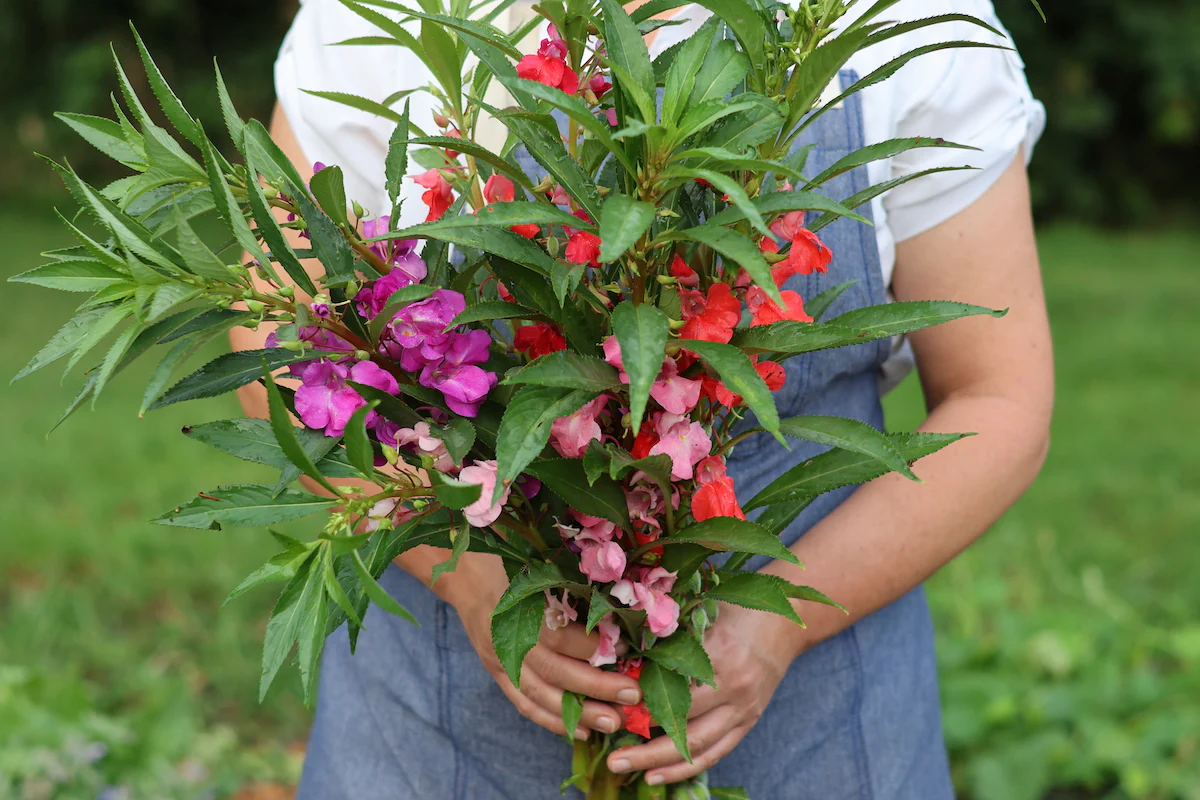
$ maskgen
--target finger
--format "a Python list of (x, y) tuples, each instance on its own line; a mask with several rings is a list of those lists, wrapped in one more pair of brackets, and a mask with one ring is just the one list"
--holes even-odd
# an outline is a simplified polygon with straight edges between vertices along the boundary
[[(610, 771), (616, 773), (656, 769), (687, 764), (671, 739), (664, 735), (655, 738), (644, 744), (619, 749), (611, 754), (607, 760)], [(730, 706), (721, 706), (689, 723), (687, 730), (687, 735), (689, 751), (694, 760), (714, 744), (722, 739), (732, 726), (733, 710)]]
[(540, 637), (540, 643), (559, 653), (576, 659), (585, 661), (592, 657), (600, 643), (600, 635), (595, 631), (589, 634), (585, 632), (585, 627), (578, 623), (571, 623), (565, 626), (552, 630), (547, 627), (543, 626)]
[(729, 754), (744, 737), (749, 727), (742, 726), (729, 731), (715, 744), (699, 755), (693, 754), (693, 761), (690, 765), (684, 761), (672, 766), (650, 771), (644, 778), (649, 785), (659, 785), (683, 781), (713, 767), (723, 758)]
[(545, 682), (562, 690), (572, 691), (594, 700), (623, 705), (633, 705), (641, 700), (641, 692), (638, 682), (630, 676), (603, 670), (540, 645), (532, 650), (525, 663), (526, 668), (534, 670)]
[[(535, 671), (527, 660), (523, 673), (520, 693), (545, 711), (561, 720), (563, 691)], [(610, 705), (585, 699), (580, 719), (580, 727), (607, 733), (617, 732), (623, 722), (620, 713)]]
[[(544, 707), (529, 696), (526, 692), (530, 685), (538, 683), (536, 676), (531, 676), (527, 671), (523, 671), (520, 691), (519, 691), (503, 673), (494, 677), (504, 693), (522, 716), (557, 735), (565, 735), (565, 727), (562, 721), (560, 699), (559, 712), (555, 713)], [(576, 739), (584, 740), (588, 737), (588, 731), (580, 725), (573, 734)]]

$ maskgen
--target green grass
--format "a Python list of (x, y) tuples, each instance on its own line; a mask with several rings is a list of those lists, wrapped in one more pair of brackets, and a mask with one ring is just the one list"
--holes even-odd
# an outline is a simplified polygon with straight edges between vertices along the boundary
[[(1189, 413), (1200, 394), (1200, 283), (1194, 274), (1200, 237), (1181, 233), (1121, 235), (1058, 227), (1042, 234), (1043, 254), (1058, 356), (1059, 395), (1051, 456), (1036, 486), (985, 538), (930, 582), (942, 662), (946, 725), (960, 787), (977, 800), (1034, 800), (1052, 786), (1084, 788), (1095, 797), (1200, 798), (1200, 624), (1200, 581), (1195, 580), (1195, 536), (1200, 530), (1200, 436)], [(222, 796), (247, 779), (289, 781), (297, 767), (287, 748), (305, 736), (307, 721), (291, 675), (261, 706), (256, 701), (259, 647), (271, 596), (257, 592), (217, 611), (226, 593), (273, 549), (260, 531), (199, 532), (153, 526), (146, 521), (202, 489), (260, 477), (255, 466), (224, 457), (178, 435), (180, 426), (237, 414), (232, 397), (190, 404), (135, 418), (145, 369), (135, 369), (115, 380), (93, 412), (83, 411), (44, 439), (78, 386), (78, 374), (59, 384), (59, 368), (49, 368), (0, 392), (5, 449), (0, 465), (4, 520), (0, 542), (0, 798), (14, 777), (30, 782), (60, 780), (44, 796), (91, 799), (103, 785), (123, 784), (133, 797), (194, 798), (208, 790)], [(13, 375), (67, 317), (75, 298), (25, 285), (5, 285), (0, 374)], [(62, 230), (40, 209), (0, 211), (5, 276), (35, 265), (37, 251), (65, 243)], [(912, 380), (887, 399), (889, 420), (896, 429), (913, 426), (921, 417), (920, 391)]]

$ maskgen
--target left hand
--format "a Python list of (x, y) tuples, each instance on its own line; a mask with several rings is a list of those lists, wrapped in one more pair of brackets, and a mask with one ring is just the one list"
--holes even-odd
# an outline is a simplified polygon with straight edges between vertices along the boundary
[(714, 667), (717, 689), (704, 685), (693, 688), (687, 739), (693, 763), (686, 763), (669, 737), (661, 735), (643, 744), (616, 750), (607, 759), (609, 769), (616, 774), (645, 770), (647, 783), (657, 785), (682, 781), (710, 768), (731, 751), (758, 721), (791, 663), (801, 650), (798, 625), (778, 615), (721, 603), (718, 619), (705, 635), (705, 646)]

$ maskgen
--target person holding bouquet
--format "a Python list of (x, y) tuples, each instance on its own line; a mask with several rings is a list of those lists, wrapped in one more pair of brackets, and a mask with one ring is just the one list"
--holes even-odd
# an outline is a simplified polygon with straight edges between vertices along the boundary
[[(919, 149), (850, 170), (825, 187), (837, 199), (893, 177), (933, 170), (860, 208), (873, 227), (842, 218), (826, 228), (811, 260), (784, 284), (807, 299), (827, 284), (857, 280), (836, 302), (840, 310), (895, 300), (956, 299), (1011, 311), (1003, 320), (971, 319), (889, 340), (815, 353), (786, 363), (786, 381), (776, 397), (781, 413), (846, 415), (883, 428), (880, 396), (916, 363), (930, 412), (921, 431), (975, 431), (978, 435), (923, 461), (923, 485), (892, 475), (824, 495), (790, 524), (782, 539), (808, 568), (805, 580), (849, 609), (809, 608), (804, 630), (775, 615), (724, 604), (705, 639), (720, 688), (695, 687), (688, 728), (693, 764), (684, 760), (666, 735), (615, 751), (606, 761), (612, 773), (645, 771), (648, 785), (677, 782), (708, 769), (715, 783), (739, 784), (757, 800), (936, 800), (953, 797), (941, 728), (932, 626), (920, 583), (977, 538), (1016, 500), (1037, 474), (1047, 451), (1053, 388), (1051, 348), (1024, 170), (1044, 121), (1014, 50), (946, 49), (915, 59), (889, 80), (845, 99), (806, 131), (809, 172), (821, 172), (857, 148), (905, 136), (941, 136), (979, 150)], [(642, 693), (634, 676), (594, 666), (602, 632), (587, 634), (572, 608), (550, 601), (541, 641), (525, 660), (520, 690), (514, 688), (492, 649), (489, 615), (509, 583), (498, 556), (462, 554), (455, 571), (431, 579), (449, 551), (423, 546), (401, 555), (380, 581), (422, 623), (420, 628), (372, 609), (353, 655), (339, 632), (325, 653), (317, 710), (298, 796), (302, 799), (551, 800), (571, 765), (555, 736), (631, 729)], [(306, 180), (315, 161), (341, 166), (349, 195), (374, 210), (390, 207), (379, 183), (393, 124), (302, 91), (346, 91), (377, 99), (430, 82), (426, 66), (405, 49), (328, 44), (373, 33), (370, 26), (336, 0), (304, 0), (275, 66), (279, 101), (270, 130)], [(762, 433), (740, 444), (726, 465), (743, 501), (815, 451), (797, 446), (788, 451)], [(827, 92), (830, 96), (900, 53), (949, 38), (1012, 44), (965, 22), (909, 33), (855, 55)], [(902, 0), (887, 12), (890, 19), (915, 20), (941, 14), (972, 14), (1002, 31), (989, 0)], [(682, 6), (648, 38), (652, 58), (693, 35), (709, 14), (699, 6)], [(431, 213), (439, 187), (419, 174), (407, 180), (399, 227), (420, 223)], [(432, 96), (411, 96), (412, 121), (422, 129), (453, 135)], [(563, 692), (586, 696), (577, 732), (563, 730)], [(270, 330), (234, 329), (235, 348), (260, 348)], [(268, 415), (260, 385), (240, 390), (248, 413)], [(755, 567), (796, 581), (798, 567), (758, 556)], [(771, 230), (786, 241), (802, 235), (803, 214)], [(554, 60), (553, 39), (546, 31), (538, 57)], [(508, 12), (514, 24), (530, 12), (517, 5)], [(969, 163), (974, 171), (939, 171)]]

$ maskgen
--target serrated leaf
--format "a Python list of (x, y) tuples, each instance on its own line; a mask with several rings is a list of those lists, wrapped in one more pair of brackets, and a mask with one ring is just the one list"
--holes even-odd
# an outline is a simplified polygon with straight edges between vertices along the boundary
[(897, 472), (912, 480), (920, 482), (916, 475), (912, 472), (904, 458), (887, 436), (864, 422), (846, 417), (808, 415), (789, 418), (780, 422), (779, 431), (786, 436), (856, 452), (878, 459), (890, 470)]
[(401, 114), (384, 104), (355, 94), (335, 91), (320, 91), (305, 89), (300, 89), (307, 94), (334, 102), (384, 118), (394, 122), (400, 123), (403, 118)]
[(572, 413), (594, 398), (597, 393), (589, 390), (539, 386), (525, 386), (514, 394), (503, 416), (496, 441), (496, 456), (498, 463), (495, 498), (499, 498), (503, 491), (545, 447), (549, 440), (551, 426), (556, 419)]
[[(758, 507), (813, 498), (841, 487), (869, 482), (889, 471), (879, 460), (870, 456), (835, 448), (805, 461), (788, 470), (742, 506), (747, 511)], [(895, 433), (887, 436), (908, 464), (963, 438), (963, 434)]]
[(429, 474), (434, 494), (444, 507), (454, 509), (462, 509), (479, 500), (482, 490), (481, 484), (460, 481), (448, 475), (431, 470)]
[(619, 2), (615, 0), (601, 0), (602, 17), (604, 25), (604, 38), (608, 60), (615, 75), (623, 73), (627, 76), (625, 80), (617, 79), (616, 84), (636, 103), (646, 122), (655, 122), (654, 102), (647, 93), (656, 85), (653, 69), (646, 44), (640, 31)]
[(672, 167), (662, 172), (662, 177), (666, 179), (686, 178), (691, 179), (702, 179), (724, 195), (729, 203), (740, 209), (744, 217), (757, 230), (765, 236), (772, 235), (761, 215), (748, 196), (741, 184), (730, 177), (708, 169), (688, 167)]
[(327, 550), (322, 560), (323, 579), (326, 594), (340, 607), (352, 623), (361, 627), (363, 623), (359, 612), (354, 606), (341, 583), (333, 566), (332, 551)]
[(706, 56), (698, 72), (686, 103), (687, 107), (693, 107), (709, 101), (723, 101), (727, 96), (746, 76), (751, 65), (745, 54), (739, 51), (735, 41), (724, 39), (711, 44), (706, 50)]
[(310, 189), (319, 203), (322, 210), (337, 226), (348, 228), (350, 223), (347, 214), (347, 200), (344, 185), (343, 173), (340, 167), (335, 165), (329, 165), (314, 174), (310, 182)]
[(447, 328), (451, 328), (466, 324), (483, 321), (501, 319), (528, 318), (542, 316), (536, 311), (518, 304), (502, 301), (483, 301), (468, 307), (451, 321)]
[(509, 678), (516, 687), (520, 686), (521, 669), (525, 656), (538, 642), (545, 612), (545, 597), (540, 591), (525, 596), (499, 613), (493, 612), (491, 629), (493, 647)]
[(87, 338), (89, 333), (111, 309), (107, 307), (100, 306), (81, 310), (57, 331), (47, 344), (10, 381), (14, 382), (54, 362), (72, 352)]
[(705, 245), (725, 258), (726, 269), (731, 269), (735, 264), (745, 269), (755, 283), (781, 308), (787, 307), (771, 275), (770, 267), (764, 259), (760, 250), (749, 238), (730, 229), (716, 225), (713, 220), (703, 225), (674, 232), (672, 238), (689, 239)]
[(370, 600), (385, 611), (400, 617), (416, 625), (420, 625), (416, 618), (385, 591), (367, 569), (358, 551), (356, 550), (349, 554), (358, 573), (365, 591)]
[[(183, 431), (188, 437), (244, 460), (281, 470), (295, 468), (287, 459), (276, 439), (268, 420), (255, 418), (215, 421), (187, 427)], [(357, 472), (344, 457), (343, 452), (329, 453), (338, 440), (334, 437), (326, 437), (323, 432), (305, 428), (294, 428), (297, 439), (321, 472), (329, 477), (355, 477)]]
[(268, 583), (289, 580), (293, 577), (300, 566), (310, 555), (315, 544), (303, 544), (289, 537), (276, 534), (287, 549), (273, 556), (243, 580), (233, 589), (222, 603), (222, 607), (251, 589)]
[(345, 447), (350, 463), (354, 465), (363, 477), (370, 479), (374, 476), (374, 453), (365, 424), (366, 416), (376, 408), (378, 401), (371, 401), (356, 410), (346, 425), (344, 436)]
[(585, 472), (582, 459), (565, 459), (547, 459), (536, 461), (525, 467), (524, 471), (540, 480), (553, 492), (563, 499), (570, 506), (581, 513), (610, 520), (623, 529), (631, 530), (625, 496), (619, 485), (602, 475), (590, 482)]
[(313, 575), (314, 558), (311, 552), (298, 568), (282, 592), (274, 608), (265, 632), (262, 667), (260, 677), (259, 696), (260, 702), (264, 698), (280, 667), (290, 651), (299, 631), (302, 619), (312, 606), (312, 594), (322, 582), (319, 574)]
[(151, 411), (179, 402), (216, 396), (233, 391), (261, 377), (264, 359), (270, 370), (323, 356), (315, 351), (304, 353), (295, 353), (278, 348), (269, 348), (261, 350), (237, 351), (220, 356), (178, 382), (148, 407)]
[(802, 626), (804, 624), (793, 608), (784, 587), (788, 583), (776, 576), (753, 572), (722, 572), (719, 585), (708, 588), (707, 598), (729, 603), (750, 609), (772, 612), (781, 615)]
[(763, 428), (779, 437), (779, 418), (772, 393), (746, 354), (733, 345), (697, 340), (682, 340), (683, 346), (697, 355), (711, 368), (718, 373), (726, 388), (741, 396), (757, 417)]
[(568, 350), (563, 350), (541, 356), (515, 371), (510, 372), (500, 384), (505, 385), (531, 384), (543, 386), (583, 389), (602, 392), (620, 385), (618, 371), (600, 358), (580, 355)]
[(441, 439), (455, 465), (461, 466), (466, 456), (475, 444), (476, 436), (476, 429), (470, 421), (460, 416), (452, 419), (445, 425), (432, 428), (432, 433)]
[(695, 524), (655, 541), (663, 545), (682, 543), (694, 543), (713, 550), (751, 553), (767, 556), (799, 565), (798, 559), (778, 538), (754, 522), (730, 517), (714, 517)]
[(410, 110), (410, 101), (406, 100), (404, 109), (389, 141), (389, 146), (385, 162), (385, 171), (386, 189), (393, 204), (397, 203), (401, 195), (403, 178), (407, 170), (408, 158), (408, 146)]
[(337, 502), (329, 498), (289, 489), (276, 493), (272, 487), (253, 483), (221, 487), (205, 492), (188, 502), (152, 520), (161, 524), (182, 527), (217, 530), (223, 525), (250, 527), (269, 525), (301, 518), (310, 514), (332, 507)]
[(378, 342), (379, 337), (383, 330), (399, 311), (409, 304), (426, 299), (436, 291), (435, 287), (423, 284), (412, 284), (398, 289), (389, 297), (387, 303), (369, 323), (368, 330), (372, 342)]
[(629, 377), (630, 411), (633, 431), (639, 430), (649, 396), (650, 389), (662, 368), (670, 328), (668, 318), (656, 308), (645, 304), (635, 305), (629, 300), (617, 306), (612, 315), (612, 329), (620, 345), (622, 362)]
[(583, 697), (571, 691), (564, 691), (562, 698), (562, 721), (568, 738), (574, 741), (574, 734), (578, 727), (583, 709)]
[(639, 681), (645, 703), (654, 723), (661, 726), (675, 744), (677, 749), (684, 759), (691, 763), (686, 737), (687, 715), (691, 705), (691, 686), (688, 678), (651, 659), (644, 661)]
[(88, 143), (104, 154), (128, 167), (145, 166), (143, 155), (139, 153), (125, 140), (123, 132), (119, 124), (109, 119), (87, 115), (61, 112), (56, 112), (54, 116), (69, 126)]
[(164, 113), (173, 126), (198, 148), (205, 139), (202, 131), (170, 87), (152, 58), (141, 37), (131, 22), (130, 27), (147, 75), (148, 82)]
[(605, 594), (598, 588), (593, 588), (591, 598), (589, 602), (589, 609), (584, 632), (590, 633), (604, 617), (613, 612), (618, 610), (617, 606), (613, 605)]
[(558, 567), (552, 563), (543, 561), (532, 561), (511, 579), (509, 587), (501, 598), (491, 615), (494, 618), (514, 607), (521, 601), (532, 595), (540, 595), (544, 590), (556, 588), (567, 582)]
[(830, 287), (804, 303), (806, 313), (818, 322), (824, 314), (846, 290), (860, 282), (856, 280), (849, 280)]
[[(444, 562), (434, 565), (431, 576), (431, 587), (435, 584), (441, 575), (456, 568), (459, 558), (468, 550), (472, 536), (471, 535), (471, 526), (465, 525), (460, 528), (452, 528), (450, 532), (452, 544), (451, 556)], [(479, 492), (475, 492), (477, 499)]]
[(645, 656), (663, 666), (684, 676), (716, 688), (714, 672), (710, 659), (703, 646), (696, 638), (686, 631), (679, 631), (667, 638), (657, 640), (652, 647), (645, 651)]
[(807, 190), (820, 186), (838, 176), (871, 162), (891, 158), (911, 150), (930, 147), (979, 151), (979, 148), (947, 141), (943, 139), (930, 137), (910, 137), (888, 140), (863, 147), (849, 153), (809, 181), (803, 188)]
[(612, 194), (607, 199), (602, 208), (600, 220), (600, 235), (601, 245), (599, 261), (603, 263), (610, 263), (625, 255), (647, 231), (655, 218), (656, 209), (652, 204), (621, 194)]
[(716, 30), (720, 20), (714, 17), (708, 20), (681, 46), (666, 73), (661, 115), (664, 125), (671, 126), (678, 120), (680, 112), (690, 104), (689, 99), (696, 83), (697, 75), (708, 54), (713, 47)]

